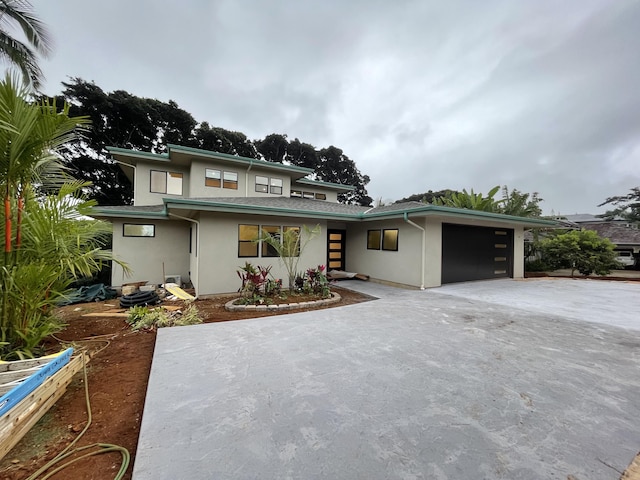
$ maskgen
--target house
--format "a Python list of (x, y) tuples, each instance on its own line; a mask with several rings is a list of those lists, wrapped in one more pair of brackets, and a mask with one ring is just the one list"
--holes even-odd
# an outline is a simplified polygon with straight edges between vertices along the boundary
[(564, 219), (575, 224), (576, 228), (581, 228), (595, 231), (600, 236), (608, 239), (616, 245), (616, 252), (618, 252), (618, 259), (624, 266), (640, 268), (640, 230), (637, 225), (620, 218), (610, 220), (587, 214), (579, 214), (575, 215), (566, 215)]
[(321, 233), (309, 242), (299, 263), (301, 269), (327, 264), (327, 268), (367, 274), (374, 280), (418, 288), (435, 287), (445, 283), (482, 279), (523, 277), (523, 237), (525, 228), (553, 226), (554, 222), (409, 202), (373, 208), (338, 203), (338, 195), (355, 187), (312, 180), (310, 169), (169, 144), (166, 154), (154, 154), (117, 148), (108, 150), (134, 184), (134, 204), (129, 206), (95, 208), (95, 216), (113, 223), (113, 253), (132, 267), (133, 277), (128, 279), (116, 264), (112, 271), (112, 285), (119, 286), (126, 282), (143, 280), (161, 284), (168, 275), (192, 283), (198, 296), (236, 291), (240, 285), (236, 272), (246, 262), (263, 266), (272, 265), (274, 276), (286, 279), (286, 273), (271, 249), (255, 241), (262, 231), (276, 236), (289, 229), (300, 231), (303, 225), (321, 227)]

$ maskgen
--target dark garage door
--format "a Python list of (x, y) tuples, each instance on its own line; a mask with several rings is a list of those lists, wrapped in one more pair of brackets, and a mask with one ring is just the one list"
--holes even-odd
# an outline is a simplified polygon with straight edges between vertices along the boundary
[(513, 229), (495, 228), (450, 224), (443, 224), (442, 239), (442, 284), (466, 281), (500, 278), (508, 278), (513, 276)]

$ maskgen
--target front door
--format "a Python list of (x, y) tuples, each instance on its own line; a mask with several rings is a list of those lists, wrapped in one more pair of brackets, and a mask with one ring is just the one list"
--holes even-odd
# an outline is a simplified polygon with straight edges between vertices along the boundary
[(327, 271), (334, 270), (345, 270), (345, 242), (346, 230), (328, 230), (327, 247)]

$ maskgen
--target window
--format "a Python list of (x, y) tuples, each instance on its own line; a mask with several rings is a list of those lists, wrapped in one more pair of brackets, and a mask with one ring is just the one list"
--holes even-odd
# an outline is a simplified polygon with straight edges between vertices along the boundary
[(368, 230), (367, 235), (367, 249), (377, 250), (396, 251), (398, 250), (398, 229), (385, 229), (381, 230)]
[(183, 175), (182, 173), (161, 171), (151, 170), (151, 176), (150, 189), (151, 193), (156, 193), (176, 195), (182, 195), (182, 187)]
[(155, 237), (155, 225), (151, 224), (129, 224), (125, 223), (123, 226), (123, 237)]
[(382, 244), (382, 250), (394, 251), (398, 251), (398, 229), (383, 229)]
[(205, 186), (214, 187), (221, 187), (221, 170), (210, 169), (206, 168), (205, 171)]
[(258, 257), (258, 244), (256, 241), (259, 237), (259, 225), (239, 225), (238, 230), (238, 237), (239, 241), (238, 252), (238, 257)]
[(322, 193), (316, 193), (315, 195), (315, 199), (318, 200), (326, 200), (326, 194)]
[(238, 174), (235, 172), (227, 172), (225, 171), (223, 175), (223, 188), (238, 190)]
[(257, 192), (264, 193), (268, 193), (268, 188), (269, 180), (267, 177), (261, 176), (256, 176), (255, 179), (255, 191)]
[[(281, 243), (281, 230), (280, 226), (262, 226), (261, 233), (262, 231), (261, 237), (268, 234), (278, 242), (276, 243)], [(262, 257), (278, 257), (278, 252), (273, 246), (266, 242), (262, 241), (261, 244), (262, 245), (261, 254)]]
[(298, 190), (291, 190), (290, 196), (293, 197), (302, 197), (302, 191)]
[(367, 235), (367, 249), (380, 250), (381, 240), (381, 230), (368, 230)]
[(314, 194), (313, 192), (303, 192), (303, 198), (308, 198), (313, 199), (315, 195)]
[[(279, 256), (277, 250), (272, 246), (265, 242), (259, 242), (258, 239), (267, 233), (281, 242), (285, 239), (290, 239), (289, 248), (290, 252), (284, 252), (285, 256), (295, 256), (299, 256), (300, 252), (299, 238), (300, 232), (300, 227), (294, 226), (264, 225), (262, 226), (256, 225), (238, 225), (238, 257), (259, 257), (266, 258)], [(286, 254), (291, 252), (291, 255)]]
[(283, 186), (283, 180), (279, 178), (271, 178), (270, 189), (270, 193), (273, 194), (281, 195), (282, 194)]

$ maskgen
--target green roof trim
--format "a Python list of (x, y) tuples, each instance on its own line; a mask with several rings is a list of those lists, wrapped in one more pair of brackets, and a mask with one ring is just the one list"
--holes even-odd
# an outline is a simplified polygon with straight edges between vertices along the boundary
[(386, 217), (396, 217), (405, 213), (409, 214), (413, 213), (438, 214), (448, 215), (458, 217), (473, 217), (490, 220), (496, 220), (504, 222), (527, 224), (543, 227), (554, 227), (559, 224), (554, 221), (537, 218), (527, 217), (521, 217), (490, 212), (468, 209), (430, 205), (426, 205), (423, 207), (416, 207), (398, 210), (362, 214), (362, 218), (373, 218), (378, 219)]
[(107, 208), (93, 207), (89, 214), (90, 216), (103, 217), (115, 217), (138, 218), (167, 218), (168, 215), (166, 205), (162, 211), (156, 211), (132, 210), (134, 209), (126, 210), (122, 210)]
[(329, 182), (314, 180), (302, 178), (295, 181), (294, 183), (297, 183), (312, 186), (316, 186), (335, 189), (337, 190), (352, 191), (356, 189), (356, 187), (351, 185), (347, 185)]
[(212, 158), (224, 159), (249, 165), (255, 165), (268, 168), (273, 168), (281, 170), (285, 170), (298, 173), (309, 174), (313, 173), (313, 169), (291, 165), (287, 165), (275, 162), (271, 162), (264, 160), (251, 158), (205, 150), (192, 147), (188, 147), (172, 144), (168, 144), (167, 147), (170, 155), (171, 151), (181, 152)]
[(149, 159), (159, 161), (169, 161), (169, 156), (167, 153), (159, 154), (154, 153), (116, 147), (107, 146), (106, 149), (111, 155), (115, 154), (126, 155), (130, 157), (133, 157), (145, 159)]

